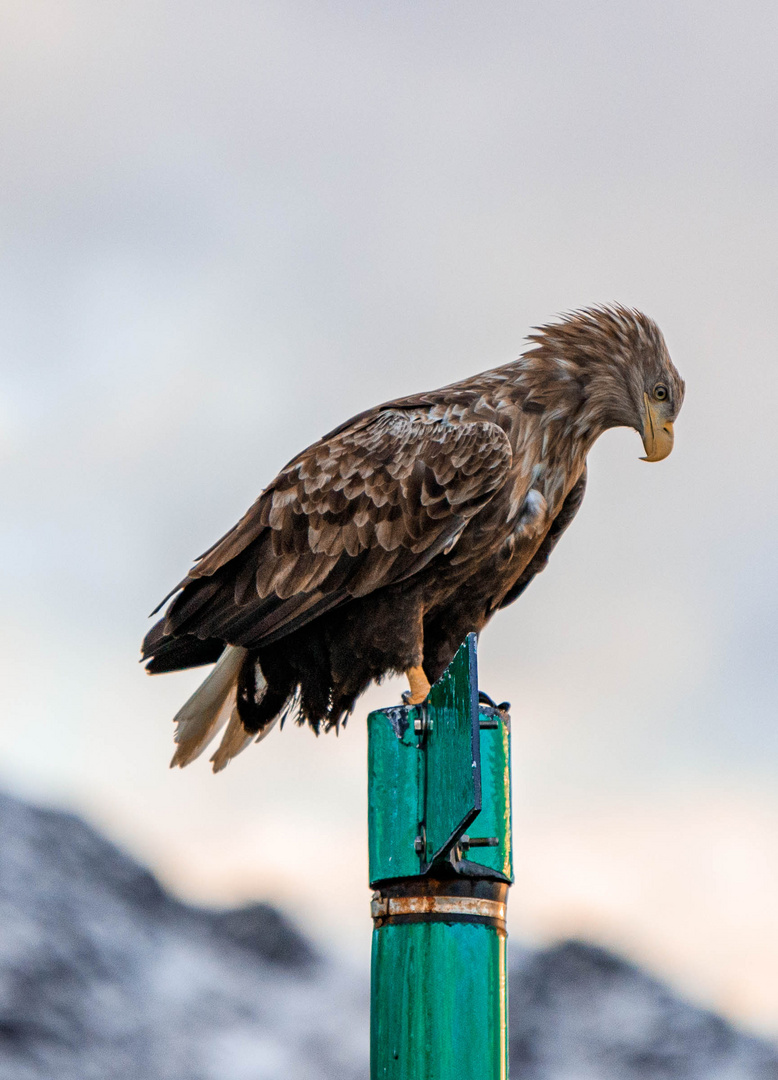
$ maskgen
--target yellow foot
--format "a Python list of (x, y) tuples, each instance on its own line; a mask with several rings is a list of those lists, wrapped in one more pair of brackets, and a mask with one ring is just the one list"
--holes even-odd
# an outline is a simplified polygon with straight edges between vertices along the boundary
[(408, 705), (418, 705), (425, 701), (430, 691), (431, 687), (422, 667), (419, 666), (410, 668), (405, 672), (411, 689), (403, 694), (403, 701)]

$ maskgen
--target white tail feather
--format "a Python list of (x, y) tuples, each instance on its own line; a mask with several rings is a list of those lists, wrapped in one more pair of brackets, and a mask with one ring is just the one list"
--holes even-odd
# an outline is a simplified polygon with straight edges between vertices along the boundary
[(235, 757), (247, 747), (252, 740), (252, 736), (246, 733), (236, 707), (232, 711), (230, 718), (218, 748), (210, 760), (213, 766), (213, 772), (216, 773), (224, 769), (231, 759)]
[(247, 652), (245, 648), (234, 646), (227, 646), (212, 671), (174, 717), (176, 727), (174, 739), (178, 746), (170, 765), (183, 767), (197, 758), (211, 740), (229, 719), (235, 704), (238, 676)]
[[(251, 743), (253, 736), (246, 733), (239, 716), (237, 708), (234, 708), (219, 746), (211, 759), (214, 774), (223, 770), (229, 762), (240, 753)], [(258, 703), (267, 688), (267, 683), (257, 662), (256, 667), (256, 699)], [(257, 742), (261, 741), (275, 726), (278, 721), (278, 715), (271, 722), (266, 725), (256, 738)]]

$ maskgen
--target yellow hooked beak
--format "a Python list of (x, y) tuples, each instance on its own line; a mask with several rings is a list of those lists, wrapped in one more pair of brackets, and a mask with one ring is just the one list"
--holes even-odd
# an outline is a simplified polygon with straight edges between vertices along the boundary
[(656, 405), (650, 401), (648, 394), (644, 392), (645, 411), (643, 435), (643, 441), (646, 454), (641, 460), (652, 462), (659, 461), (667, 457), (672, 452), (674, 439), (673, 424), (668, 421), (664, 421), (659, 417)]

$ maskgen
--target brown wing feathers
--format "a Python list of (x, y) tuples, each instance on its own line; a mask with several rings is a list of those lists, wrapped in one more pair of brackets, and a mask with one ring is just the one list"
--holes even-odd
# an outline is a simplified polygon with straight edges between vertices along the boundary
[(167, 670), (166, 643), (183, 660), (184, 652), (172, 642), (183, 635), (249, 646), (276, 640), (333, 607), (415, 573), (458, 537), (467, 521), (489, 500), (507, 476), (512, 456), (508, 438), (499, 426), (487, 421), (462, 420), (453, 409), (431, 421), (427, 410), (381, 410), (365, 417), (306, 450), (291, 462), (231, 531), (196, 563), (166, 614), (162, 634), (157, 624), (147, 637), (143, 653), (155, 656), (149, 670)]

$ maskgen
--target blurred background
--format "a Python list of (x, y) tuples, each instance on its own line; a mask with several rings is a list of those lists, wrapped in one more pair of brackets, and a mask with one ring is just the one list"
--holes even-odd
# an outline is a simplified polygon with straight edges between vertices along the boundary
[(287, 727), (213, 777), (205, 760), (172, 774), (172, 717), (204, 672), (148, 678), (136, 662), (148, 612), (296, 452), (350, 415), (383, 400), (444, 384), (517, 357), (530, 327), (574, 306), (619, 300), (656, 318), (688, 387), (671, 459), (647, 467), (635, 432), (610, 431), (591, 453), (588, 497), (545, 574), (481, 636), (481, 687), (513, 703), (517, 877), (509, 908), (513, 940), (539, 946), (573, 935), (620, 952), (696, 1001), (759, 1033), (778, 1037), (778, 726), (776, 722), (776, 356), (778, 8), (764, 0), (469, 2), (384, 2), (3, 0), (0, 4), (0, 516), (3, 723), (0, 729), (0, 785), (31, 800), (74, 810), (148, 865), (174, 893), (199, 905), (275, 901), (320, 943), (367, 969), (370, 932), (366, 878), (365, 713), (397, 700), (402, 686), (390, 682), (368, 693), (340, 738)]

